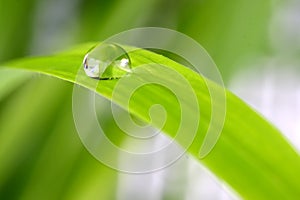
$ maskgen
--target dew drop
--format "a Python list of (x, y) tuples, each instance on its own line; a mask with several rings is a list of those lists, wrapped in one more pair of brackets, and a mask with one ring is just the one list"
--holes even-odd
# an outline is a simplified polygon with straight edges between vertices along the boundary
[(123, 48), (116, 44), (108, 43), (102, 43), (91, 50), (84, 58), (83, 64), (86, 75), (92, 78), (101, 79), (115, 79), (120, 78), (132, 72), (130, 58), (127, 53)]

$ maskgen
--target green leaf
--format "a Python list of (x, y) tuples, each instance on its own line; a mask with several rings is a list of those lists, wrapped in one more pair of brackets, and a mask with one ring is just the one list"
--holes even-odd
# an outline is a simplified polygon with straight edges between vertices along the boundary
[[(231, 92), (226, 91), (226, 117), (224, 127), (218, 142), (208, 156), (202, 159), (198, 157), (205, 133), (209, 125), (211, 112), (211, 104), (209, 92), (206, 84), (210, 84), (214, 87), (218, 87), (212, 82), (201, 77), (186, 67), (160, 55), (141, 49), (129, 53), (134, 68), (142, 64), (159, 63), (178, 72), (188, 80), (196, 94), (201, 112), (201, 117), (196, 137), (188, 150), (190, 154), (208, 167), (215, 175), (224, 180), (242, 196), (248, 199), (294, 199), (300, 196), (300, 160), (299, 156), (286, 140), (282, 136), (280, 132)], [(79, 73), (85, 53), (96, 44), (91, 43), (81, 45), (63, 53), (50, 56), (20, 59), (3, 65), (10, 68), (25, 69), (57, 77), (61, 79), (76, 83), (90, 89), (96, 85), (96, 92), (114, 101), (126, 109), (125, 97), (120, 93), (118, 98), (113, 98), (113, 91), (119, 80), (107, 80), (98, 82)], [(137, 90), (130, 100), (129, 111), (146, 122), (150, 122), (148, 110), (151, 106), (158, 103), (164, 106), (167, 116), (167, 120), (162, 129), (169, 137), (175, 137), (177, 126), (180, 122), (180, 105), (172, 92), (161, 86), (151, 84)], [(159, 70), (147, 65), (148, 72), (169, 84), (180, 88), (182, 83)], [(133, 76), (145, 78), (145, 71), (136, 70)], [(190, 109), (190, 117), (200, 116), (196, 110)], [(193, 98), (185, 98), (183, 104), (189, 105)], [(176, 138), (179, 144), (184, 144), (184, 138)], [(121, 91), (125, 93), (128, 87), (123, 86)], [(158, 126), (159, 122), (153, 121), (153, 125)]]

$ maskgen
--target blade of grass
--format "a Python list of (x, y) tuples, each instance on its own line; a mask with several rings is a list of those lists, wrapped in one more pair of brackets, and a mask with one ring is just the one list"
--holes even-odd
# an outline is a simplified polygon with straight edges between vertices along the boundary
[[(236, 190), (242, 196), (248, 199), (268, 199), (272, 198), (277, 199), (292, 199), (300, 196), (300, 157), (282, 136), (280, 132), (236, 96), (227, 91), (227, 112), (226, 119), (220, 139), (210, 154), (200, 161), (203, 163), (220, 178), (224, 180)], [(192, 145), (187, 151), (197, 159), (199, 150), (203, 140), (205, 131), (209, 124), (210, 118), (210, 107), (209, 94), (204, 81), (200, 76), (183, 66), (160, 55), (142, 49), (129, 54), (132, 60), (133, 67), (143, 64), (154, 62), (165, 65), (176, 70), (189, 80), (196, 93), (201, 111), (201, 119), (199, 129), (196, 137)], [(32, 58), (27, 58), (11, 62), (3, 65), (12, 68), (16, 68), (25, 69), (42, 73), (57, 77), (64, 80), (75, 82), (78, 70), (81, 65), (84, 54), (95, 44), (85, 44), (64, 53), (51, 56)], [(150, 94), (166, 91), (162, 88), (156, 87), (150, 87), (140, 89), (131, 100), (130, 112), (139, 117), (145, 121), (149, 121), (148, 111), (148, 107), (160, 101), (168, 111), (168, 120), (166, 125), (163, 130), (167, 135), (173, 137), (175, 133), (172, 124), (177, 124), (181, 121), (176, 110), (180, 109), (178, 104), (175, 100), (165, 101), (172, 98), (169, 93), (162, 93), (154, 97)], [(104, 81), (96, 88), (98, 93), (110, 99), (115, 85), (118, 80), (111, 80), (109, 81)], [(86, 77), (86, 80), (77, 83), (90, 89), (95, 80)], [(164, 79), (164, 77), (160, 71), (156, 71), (151, 69), (152, 73)], [(116, 103), (122, 106), (126, 106), (121, 97)], [(173, 80), (169, 80), (165, 78), (168, 83), (175, 84), (180, 84)], [(198, 115), (200, 113), (191, 113), (191, 116)], [(208, 81), (208, 84), (215, 84)], [(189, 103), (188, 98), (185, 103)], [(180, 144), (182, 141), (176, 141)]]

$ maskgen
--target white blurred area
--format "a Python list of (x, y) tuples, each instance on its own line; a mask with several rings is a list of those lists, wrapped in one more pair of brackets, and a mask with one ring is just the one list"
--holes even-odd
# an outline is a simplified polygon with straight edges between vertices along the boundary
[(276, 5), (270, 28), (270, 36), (273, 49), (273, 54), (267, 57), (257, 59), (253, 62), (248, 62), (245, 70), (235, 73), (228, 88), (248, 103), (261, 113), (279, 129), (295, 148), (300, 152), (300, 59), (299, 55), (300, 51), (300, 0), (289, 0)]
[[(272, 56), (250, 59), (241, 63), (244, 67), (243, 71), (238, 71), (232, 78), (228, 86), (231, 91), (232, 91), (261, 113), (279, 129), (295, 148), (300, 153), (300, 59), (299, 55), (300, 51), (300, 0), (294, 0), (290, 1), (276, 1), (276, 5), (274, 5), (274, 11), (270, 26), (270, 39), (273, 50)], [(157, 200), (166, 199), (178, 200), (181, 199), (192, 200), (196, 199), (215, 200), (223, 200), (242, 199), (232, 191), (223, 183), (219, 181), (204, 167), (195, 161), (185, 156), (170, 167), (155, 173), (142, 175), (120, 174), (119, 179), (118, 192), (117, 196), (119, 200), (140, 199), (153, 199)]]
[(295, 148), (300, 152), (300, 74), (300, 62), (289, 63), (289, 61), (279, 60), (274, 60), (271, 58), (260, 61), (261, 63), (256, 64), (254, 68), (239, 73), (231, 82), (230, 87), (232, 91), (261, 113), (278, 128)]
[[(196, 199), (215, 200), (226, 200), (239, 199), (236, 194), (215, 178), (213, 174), (210, 172), (197, 161), (192, 158), (190, 158), (186, 155), (184, 155), (172, 165), (156, 172), (145, 174), (131, 174), (121, 173), (119, 174), (117, 198), (119, 200), (173, 200), (192, 200)], [(154, 146), (159, 146), (160, 140), (163, 138), (157, 137), (157, 144), (153, 144)], [(163, 162), (160, 157), (160, 160), (153, 160), (152, 162)], [(133, 160), (132, 165), (139, 165), (142, 163), (135, 163)], [(128, 162), (128, 160), (122, 160), (121, 157), (120, 162)], [(150, 163), (143, 163), (149, 166)]]

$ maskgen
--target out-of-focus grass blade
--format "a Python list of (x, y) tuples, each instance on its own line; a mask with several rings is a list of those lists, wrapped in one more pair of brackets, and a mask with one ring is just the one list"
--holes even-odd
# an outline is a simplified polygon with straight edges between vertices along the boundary
[(20, 86), (27, 80), (30, 78), (31, 74), (26, 71), (17, 70), (11, 69), (1, 69), (0, 72), (0, 101)]
[[(210, 154), (201, 161), (220, 178), (224, 180), (229, 184), (242, 196), (248, 199), (293, 199), (300, 196), (300, 157), (276, 129), (237, 97), (227, 90), (227, 113), (223, 131), (217, 144)], [(196, 92), (201, 110), (201, 116), (200, 127), (193, 144), (187, 151), (197, 159), (199, 150), (202, 143), (205, 131), (209, 125), (210, 117), (210, 108), (209, 93), (203, 80), (200, 76), (183, 66), (160, 55), (142, 49), (129, 53), (134, 67), (143, 64), (154, 62), (167, 66), (177, 71), (187, 78)], [(73, 82), (75, 82), (77, 73), (82, 62), (84, 55), (92, 46), (91, 44), (86, 44), (80, 47), (65, 53), (52, 56), (33, 58), (27, 58), (4, 64), (4, 66), (13, 68), (26, 69), (43, 73)], [(175, 133), (172, 125), (180, 123), (180, 116), (176, 111), (180, 110), (179, 106), (170, 93), (163, 93), (163, 88), (150, 86), (135, 92), (135, 96), (131, 98), (131, 103), (130, 112), (139, 117), (145, 121), (149, 121), (148, 108), (152, 105), (160, 101), (168, 112), (168, 120), (163, 130), (168, 135), (173, 137)], [(114, 87), (118, 80), (103, 81), (97, 88), (98, 93), (108, 98), (111, 98)], [(155, 74), (171, 84), (178, 84), (175, 79), (170, 80), (161, 75), (160, 71), (150, 70)], [(86, 77), (86, 82), (76, 82), (88, 88), (95, 81)], [(116, 104), (124, 106), (125, 102), (121, 99)], [(199, 113), (191, 111), (191, 116), (199, 115)], [(154, 96), (154, 93), (162, 94)], [(185, 103), (189, 103), (188, 98)], [(214, 84), (209, 81), (208, 84)], [(182, 143), (179, 139), (178, 143)]]
[(187, 34), (201, 43), (212, 56), (225, 80), (239, 67), (244, 67), (246, 66), (240, 65), (245, 59), (253, 57), (262, 56), (270, 50), (269, 43), (269, 26), (272, 10), (271, 1), (269, 0), (262, 1), (258, 0), (246, 1), (242, 1), (230, 0), (225, 2), (221, 2), (218, 0), (212, 0), (208, 1), (180, 1), (180, 16), (178, 24), (178, 30)]
[[(63, 199), (84, 199), (83, 196), (92, 199), (98, 198), (105, 199), (109, 199), (115, 194), (111, 190), (115, 184), (117, 175), (116, 171), (110, 169), (100, 164), (92, 158), (84, 148), (77, 136), (72, 117), (72, 107), (71, 96), (72, 86), (59, 83), (60, 88), (64, 88), (66, 98), (63, 98), (62, 108), (57, 111), (57, 117), (52, 129), (44, 131), (46, 135), (47, 131), (49, 135), (44, 145), (39, 152), (37, 157), (37, 161), (32, 163), (33, 167), (32, 167), (28, 177), (24, 182), (24, 187), (21, 194), (21, 199), (50, 199), (58, 199), (64, 197)], [(52, 79), (51, 83), (57, 85)], [(59, 98), (58, 95), (54, 95), (55, 98)], [(108, 186), (111, 182), (111, 187)]]
[[(56, 84), (49, 85), (49, 80), (37, 81), (32, 81), (16, 93), (13, 97), (8, 99), (1, 105), (0, 126), (0, 158), (1, 162), (0, 171), (0, 186), (2, 187), (4, 182), (8, 181), (8, 177), (14, 176), (18, 176), (17, 172), (23, 175), (18, 178), (21, 180), (27, 175), (20, 173), (26, 171), (26, 167), (31, 164), (29, 160), (26, 159), (28, 155), (34, 156), (36, 152), (35, 150), (41, 145), (37, 141), (43, 141), (42, 138), (46, 136), (46, 130), (51, 130), (51, 127), (56, 120), (56, 113), (57, 109), (60, 109), (63, 99), (60, 97), (64, 96), (64, 88), (58, 89)], [(4, 184), (8, 187), (14, 188), (14, 190), (17, 190), (19, 184), (10, 183), (12, 184)], [(46, 100), (51, 100), (53, 104), (45, 106)], [(5, 190), (5, 192), (9, 192), (9, 190)], [(52, 95), (55, 93), (56, 97)], [(32, 95), (28, 95), (29, 92)]]
[(11, 1), (9, 0), (0, 0), (0, 25), (1, 29), (0, 34), (0, 61), (14, 58), (20, 56), (24, 55), (28, 55), (28, 43), (30, 43), (29, 36), (32, 31), (31, 26), (32, 28), (32, 18), (35, 12), (34, 11), (36, 0)]
[[(79, 36), (80, 41), (85, 38), (89, 41), (95, 39), (95, 40), (104, 39), (109, 36), (118, 32), (127, 30), (131, 27), (144, 26), (146, 21), (148, 21), (152, 17), (151, 15), (156, 8), (159, 1), (157, 0), (151, 0), (137, 1), (127, 0), (103, 1), (93, 0), (91, 1), (82, 1), (81, 20), (81, 28)], [(137, 13), (139, 13), (137, 18)]]
[[(55, 79), (44, 76), (35, 78), (6, 98), (0, 104), (0, 160), (1, 164), (0, 169), (0, 199), (54, 199), (65, 197), (64, 199), (83, 199), (82, 196), (91, 196), (96, 195), (100, 198), (107, 199), (113, 198), (116, 180), (117, 172), (106, 167), (99, 163), (85, 150), (76, 133), (72, 117), (72, 104), (71, 100), (72, 86), (68, 83)], [(105, 188), (102, 191), (98, 188)], [(87, 187), (92, 185), (96, 187)], [(78, 187), (82, 187), (79, 191)]]

